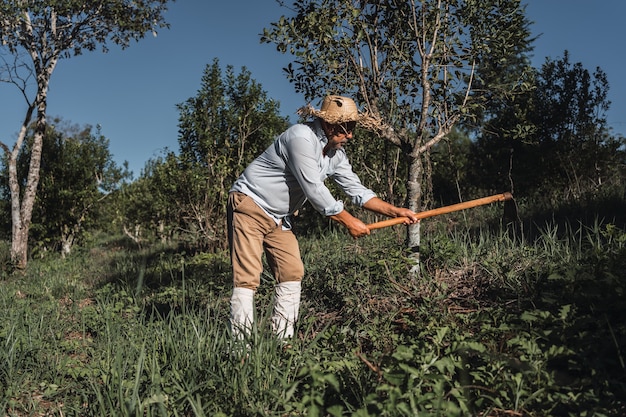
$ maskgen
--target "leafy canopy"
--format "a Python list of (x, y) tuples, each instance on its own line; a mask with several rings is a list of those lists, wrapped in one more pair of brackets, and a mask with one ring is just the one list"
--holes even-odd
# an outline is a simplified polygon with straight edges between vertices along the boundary
[(152, 32), (156, 37), (156, 28), (170, 26), (161, 19), (169, 0), (132, 1), (124, 0), (93, 0), (88, 2), (72, 0), (36, 0), (32, 1), (8, 0), (0, 3), (0, 38), (2, 45), (7, 47), (12, 54), (17, 53), (20, 47), (28, 51), (37, 51), (52, 50), (64, 57), (81, 54), (83, 50), (93, 51), (100, 45), (104, 53), (108, 51), (107, 42), (109, 40), (123, 48), (129, 47), (131, 41), (140, 39), (148, 32)]

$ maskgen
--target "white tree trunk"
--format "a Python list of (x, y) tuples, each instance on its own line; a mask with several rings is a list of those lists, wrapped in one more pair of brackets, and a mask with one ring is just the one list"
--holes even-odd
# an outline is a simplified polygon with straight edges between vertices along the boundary
[[(57, 63), (57, 56), (50, 58), (45, 66), (43, 66), (36, 52), (30, 50), (36, 71), (37, 79), (37, 92), (34, 106), (30, 105), (22, 125), (18, 139), (9, 156), (9, 180), (11, 195), (12, 236), (11, 255), (11, 261), (16, 268), (23, 269), (27, 266), (28, 258), (28, 238), (40, 175), (41, 159), (44, 135), (47, 125), (46, 117), (47, 103), (47, 94), (51, 75)], [(23, 193), (20, 192), (19, 179), (17, 169), (17, 163), (18, 157), (24, 143), (35, 104), (37, 111), (37, 116), (26, 183)]]
[[(407, 183), (407, 190), (408, 208), (415, 212), (421, 211), (423, 192), (421, 185), (423, 170), (421, 157), (417, 156), (411, 160), (409, 168), (409, 177)], [(408, 227), (407, 236), (407, 245), (412, 254), (408, 257), (412, 260), (413, 265), (411, 269), (412, 276), (417, 276), (419, 270), (420, 252), (420, 238), (421, 226), (419, 222)]]

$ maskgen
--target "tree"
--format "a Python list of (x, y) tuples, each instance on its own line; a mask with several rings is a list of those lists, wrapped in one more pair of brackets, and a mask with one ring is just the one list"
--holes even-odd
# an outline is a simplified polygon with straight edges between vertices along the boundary
[(279, 116), (279, 103), (268, 98), (261, 85), (251, 78), (250, 72), (244, 67), (238, 75), (230, 65), (223, 73), (216, 58), (212, 64), (206, 66), (197, 95), (178, 105), (179, 115), (179, 136), (180, 156), (187, 182), (182, 199), (188, 210), (187, 216), (209, 240), (215, 242), (225, 235), (225, 209), (228, 192), (234, 181), (251, 161), (262, 152), (287, 125), (286, 120)]
[(471, 141), (467, 133), (455, 128), (445, 139), (434, 146), (432, 154), (433, 168), (433, 195), (439, 199), (444, 205), (453, 204), (458, 202), (471, 196), (468, 192), (466, 185), (466, 177), (468, 173), (468, 158)]
[[(216, 58), (212, 64), (206, 66), (196, 95), (177, 105), (179, 112), (179, 157), (170, 152), (165, 158), (151, 162), (136, 183), (125, 189), (126, 195), (137, 203), (126, 206), (127, 214), (126, 219), (135, 222), (126, 226), (127, 231), (142, 230), (157, 230), (156, 234), (162, 238), (176, 234), (195, 247), (207, 250), (223, 248), (226, 244), (226, 205), (228, 193), (233, 183), (249, 163), (265, 149), (279, 133), (287, 127), (287, 121), (279, 115), (279, 106), (277, 102), (267, 98), (267, 94), (257, 82), (252, 79), (249, 71), (243, 68), (238, 75), (230, 65), (223, 72)], [(149, 196), (150, 204), (141, 204)], [(141, 236), (133, 235), (133, 239), (140, 240)]]
[[(542, 67), (534, 100), (535, 104), (532, 120), (537, 129), (533, 142), (541, 151), (542, 156), (537, 162), (543, 162), (546, 168), (550, 167), (545, 178), (550, 178), (549, 183), (552, 187), (559, 185), (564, 192), (564, 197), (570, 195), (576, 199), (593, 184), (602, 184), (611, 178), (614, 165), (611, 157), (614, 150), (610, 148), (608, 153), (602, 149), (607, 142), (606, 112), (610, 106), (608, 98), (609, 84), (605, 74), (599, 67), (592, 73), (583, 67), (582, 63), (571, 64), (569, 54), (565, 51), (562, 59), (556, 60), (547, 59)], [(548, 165), (545, 156), (552, 157)]]
[[(483, 106), (488, 98), (485, 89), (475, 89), (478, 65), (487, 58), (500, 62), (517, 61), (527, 48), (529, 35), (528, 24), (519, 0), (481, 0), (469, 2), (458, 0), (376, 0), (304, 0), (293, 3), (294, 17), (282, 17), (263, 32), (262, 42), (274, 43), (279, 51), (295, 55), (295, 61), (284, 70), (296, 89), (311, 101), (322, 93), (336, 93), (354, 96), (381, 123), (376, 130), (381, 137), (400, 148), (408, 164), (406, 180), (408, 207), (418, 212), (427, 203), (428, 192), (421, 185), (430, 184), (429, 155), (431, 148), (449, 134), (456, 123)], [(520, 80), (513, 76), (504, 80), (492, 94), (515, 94), (520, 88)], [(409, 228), (408, 243), (412, 248), (419, 245), (419, 223)]]
[[(56, 118), (47, 129), (43, 140), (40, 179), (36, 201), (33, 210), (33, 218), (31, 226), (31, 237), (41, 249), (55, 248), (60, 250), (62, 256), (68, 255), (76, 241), (80, 239), (88, 228), (97, 224), (103, 200), (118, 188), (121, 181), (130, 178), (130, 171), (122, 169), (116, 165), (109, 150), (109, 142), (97, 129), (94, 135), (91, 126), (78, 127)], [(18, 158), (18, 170), (22, 175), (19, 179), (20, 185), (27, 182), (26, 174), (33, 142), (33, 131), (29, 129), (26, 140), (26, 145)]]
[[(11, 198), (12, 236), (11, 259), (16, 268), (25, 268), (27, 264), (29, 232), (40, 174), (42, 149), (47, 123), (46, 119), (48, 86), (59, 59), (79, 55), (84, 51), (93, 51), (100, 45), (103, 52), (108, 52), (107, 43), (111, 42), (123, 48), (127, 48), (132, 40), (138, 41), (148, 32), (156, 33), (157, 28), (166, 27), (163, 16), (168, 0), (148, 0), (141, 2), (122, 0), (95, 0), (87, 3), (70, 0), (34, 0), (26, 2), (19, 0), (7, 0), (0, 3), (0, 51), (4, 63), (0, 79), (13, 84), (19, 88), (27, 103), (27, 109), (15, 144), (11, 147), (0, 140), (0, 147), (8, 156), (9, 183)], [(18, 182), (17, 160), (26, 138), (26, 133), (33, 119), (34, 114), (36, 119), (26, 182), (23, 186)], [(34, 76), (34, 98), (29, 93), (29, 84)], [(21, 60), (25, 54), (30, 61)]]
[(562, 58), (554, 60), (548, 58), (534, 76), (535, 88), (514, 102), (495, 110), (492, 118), (472, 146), (472, 181), (474, 185), (484, 188), (489, 184), (502, 186), (511, 181), (520, 194), (530, 198), (537, 203), (541, 201), (550, 204), (560, 201), (575, 200), (590, 192), (595, 193), (600, 189), (619, 184), (623, 177), (620, 167), (623, 163), (622, 138), (614, 138), (608, 129), (605, 116), (610, 104), (608, 97), (609, 85), (605, 73), (598, 67), (593, 73), (583, 67), (582, 63), (571, 63), (566, 50)]
[(180, 189), (184, 189), (180, 173), (180, 165), (178, 157), (172, 152), (165, 150), (165, 156), (148, 160), (139, 178), (131, 183), (126, 183), (121, 186), (120, 192), (115, 194), (113, 204), (116, 208), (117, 213), (114, 223), (139, 246), (155, 237), (164, 243), (173, 236), (182, 216), (183, 210), (179, 196)]

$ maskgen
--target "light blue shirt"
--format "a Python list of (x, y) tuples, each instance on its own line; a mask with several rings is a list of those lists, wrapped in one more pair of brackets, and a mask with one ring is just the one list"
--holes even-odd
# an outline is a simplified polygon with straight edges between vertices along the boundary
[(251, 197), (278, 225), (282, 220), (284, 228), (292, 228), (289, 216), (302, 207), (307, 199), (317, 211), (326, 216), (338, 214), (344, 209), (343, 202), (334, 198), (324, 182), (329, 177), (333, 179), (354, 204), (361, 206), (376, 195), (373, 191), (362, 185), (358, 176), (354, 173), (344, 150), (340, 148), (323, 156), (323, 149), (328, 141), (318, 120), (310, 123), (293, 125), (283, 133), (259, 156), (250, 164), (232, 186), (231, 191), (241, 192)]

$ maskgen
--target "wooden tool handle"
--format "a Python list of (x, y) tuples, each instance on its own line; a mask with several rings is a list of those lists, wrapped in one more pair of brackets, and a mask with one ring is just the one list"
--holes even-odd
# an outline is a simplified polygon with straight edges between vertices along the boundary
[[(494, 202), (510, 200), (513, 198), (511, 192), (506, 192), (506, 193), (485, 197), (439, 208), (416, 213), (416, 217), (420, 220), (426, 218), (479, 206), (489, 204)], [(366, 225), (370, 231), (373, 230), (401, 224), (405, 222), (408, 218), (406, 217), (398, 217)]]

